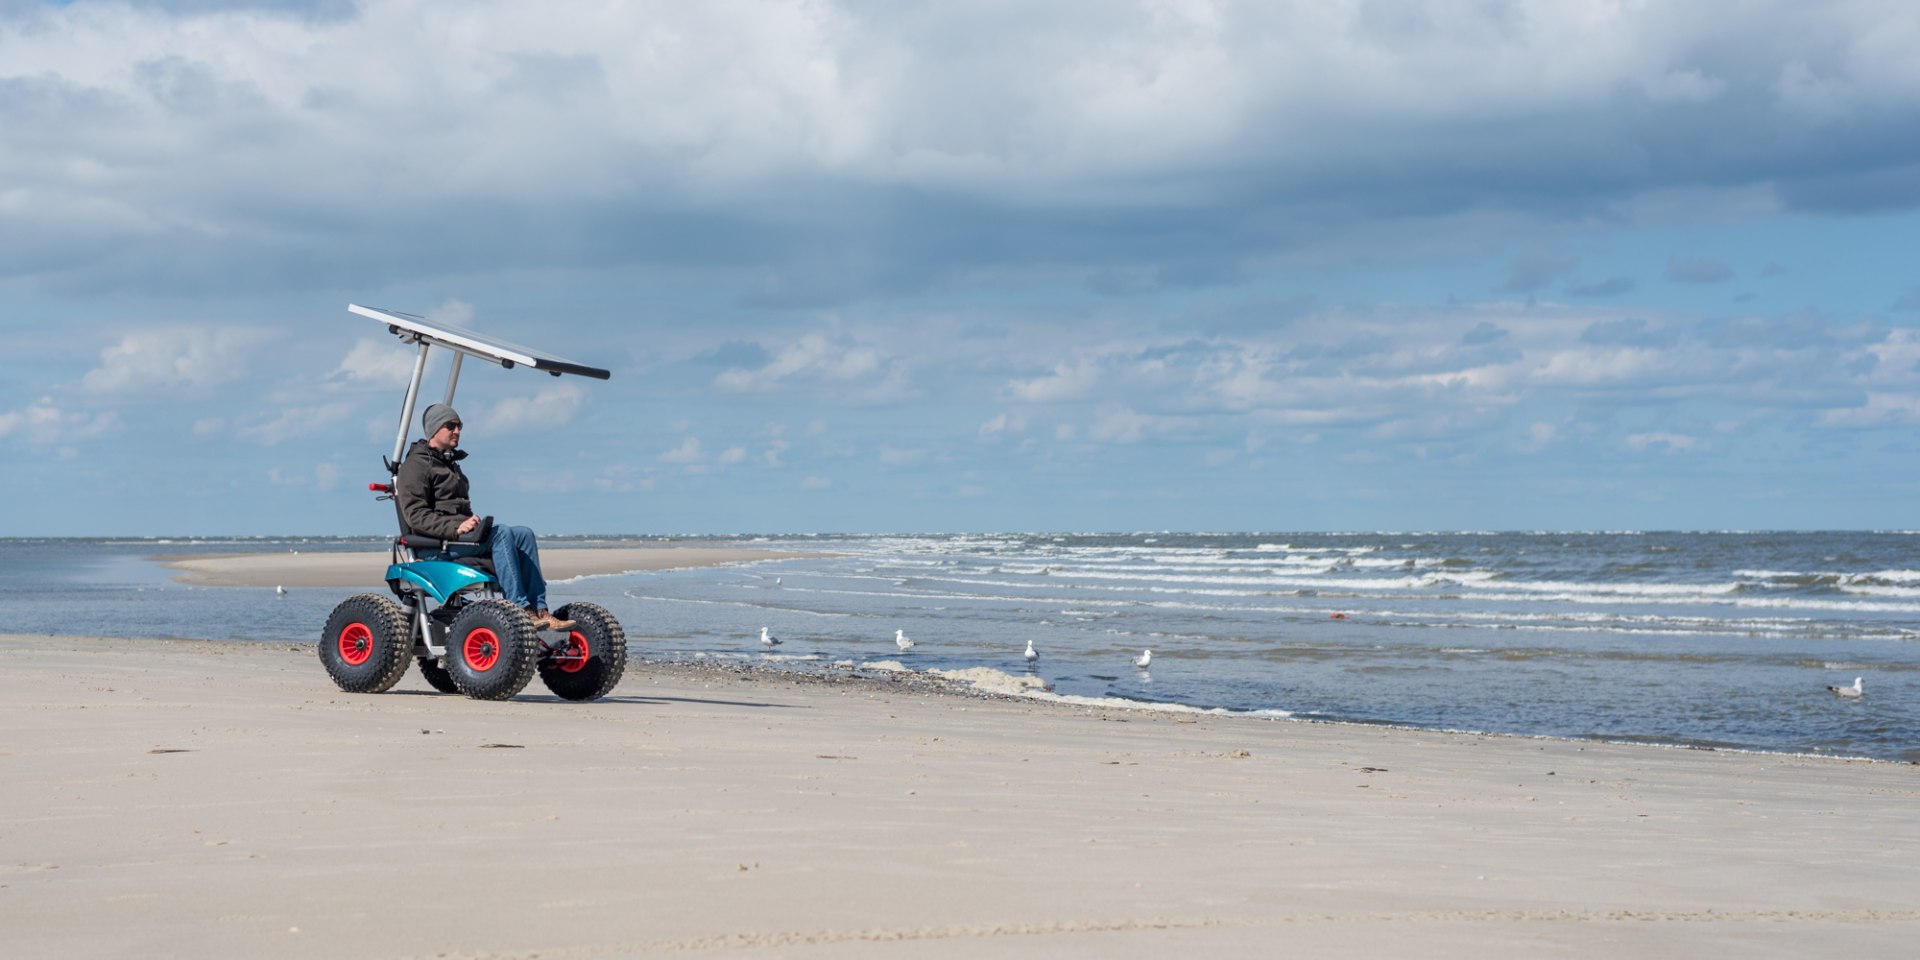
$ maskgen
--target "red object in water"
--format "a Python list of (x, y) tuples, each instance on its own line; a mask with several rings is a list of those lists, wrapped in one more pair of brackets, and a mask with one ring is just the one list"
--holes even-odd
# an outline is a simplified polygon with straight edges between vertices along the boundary
[(1338, 620), (1347, 619), (1347, 615), (1344, 613), (1339, 613), (1338, 612), (1330, 614), (1330, 619), (1334, 619)]

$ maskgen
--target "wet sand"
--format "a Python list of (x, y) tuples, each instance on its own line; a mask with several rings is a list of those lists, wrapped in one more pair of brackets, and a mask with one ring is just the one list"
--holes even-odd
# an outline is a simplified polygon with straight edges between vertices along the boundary
[(1334, 957), (1911, 956), (1920, 936), (1920, 766), (1484, 736), (1071, 706), (942, 693), (913, 678), (806, 678), (748, 668), (635, 663), (613, 698), (587, 705), (557, 701), (536, 684), (514, 702), (486, 703), (431, 692), (414, 671), (387, 695), (340, 694), (306, 645), (0, 636), (0, 929), (17, 957), (602, 957), (680, 955), (771, 957)]
[[(353, 587), (379, 584), (390, 560), (388, 551), (360, 552), (258, 553), (156, 557), (167, 567), (182, 571), (174, 576), (175, 581), (203, 586), (304, 587)], [(579, 547), (541, 547), (542, 570), (549, 581), (562, 581), (573, 577), (741, 563), (792, 558), (802, 554), (727, 545), (684, 546), (667, 544), (597, 548)]]

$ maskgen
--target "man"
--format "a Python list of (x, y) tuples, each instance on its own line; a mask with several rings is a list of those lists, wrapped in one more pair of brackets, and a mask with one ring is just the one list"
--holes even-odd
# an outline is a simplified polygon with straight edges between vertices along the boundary
[(501, 591), (508, 600), (527, 609), (538, 630), (555, 630), (572, 628), (574, 621), (557, 619), (547, 608), (546, 583), (542, 576), (535, 533), (525, 526), (486, 525), (472, 510), (468, 482), (458, 463), (468, 455), (458, 448), (464, 423), (450, 405), (435, 403), (425, 410), (422, 423), (427, 437), (411, 445), (398, 473), (397, 494), (401, 512), (410, 531), (445, 541), (451, 546), (459, 540), (489, 549)]

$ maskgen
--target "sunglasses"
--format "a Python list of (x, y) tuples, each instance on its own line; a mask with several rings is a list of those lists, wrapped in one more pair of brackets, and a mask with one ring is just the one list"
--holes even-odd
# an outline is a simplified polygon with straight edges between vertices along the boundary
[(453, 430), (457, 431), (462, 429), (462, 424), (458, 422), (451, 422), (444, 425), (442, 429)]

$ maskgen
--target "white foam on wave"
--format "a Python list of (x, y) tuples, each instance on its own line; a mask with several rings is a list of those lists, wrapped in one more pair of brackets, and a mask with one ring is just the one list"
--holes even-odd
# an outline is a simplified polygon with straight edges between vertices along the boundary
[(1293, 716), (1292, 712), (1278, 709), (1252, 710), (1235, 710), (1200, 707), (1182, 704), (1150, 702), (1114, 697), (1093, 697), (1051, 692), (1040, 678), (1029, 675), (1016, 675), (988, 667), (974, 667), (961, 669), (929, 669), (927, 675), (965, 684), (977, 692), (1057, 703), (1100, 708), (1138, 710), (1164, 713), (1245, 716), (1285, 719)]

